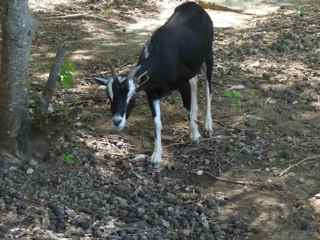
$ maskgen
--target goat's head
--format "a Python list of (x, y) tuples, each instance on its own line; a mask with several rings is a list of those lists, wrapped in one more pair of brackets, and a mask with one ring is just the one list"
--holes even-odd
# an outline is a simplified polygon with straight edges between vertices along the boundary
[(106, 91), (111, 103), (111, 107), (113, 126), (120, 130), (122, 130), (126, 125), (126, 120), (129, 116), (135, 104), (135, 95), (139, 87), (136, 82), (142, 77), (146, 75), (145, 73), (138, 77), (135, 76), (139, 69), (139, 67), (135, 67), (132, 72), (127, 75), (116, 75), (111, 67), (112, 76), (105, 78), (96, 77), (95, 79), (98, 83), (106, 86)]

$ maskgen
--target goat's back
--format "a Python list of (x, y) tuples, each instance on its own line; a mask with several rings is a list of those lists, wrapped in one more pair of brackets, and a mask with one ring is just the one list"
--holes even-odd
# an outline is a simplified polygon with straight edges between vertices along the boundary
[(187, 2), (177, 7), (172, 15), (165, 24), (155, 31), (151, 37), (150, 44), (148, 48), (150, 55), (147, 59), (142, 53), (139, 62), (143, 66), (140, 71), (148, 70), (150, 77), (150, 83), (154, 89), (158, 89), (162, 92), (169, 92), (170, 89), (175, 89), (182, 83), (197, 74), (205, 60), (212, 51), (213, 33), (213, 24), (211, 19), (204, 9), (194, 2)]

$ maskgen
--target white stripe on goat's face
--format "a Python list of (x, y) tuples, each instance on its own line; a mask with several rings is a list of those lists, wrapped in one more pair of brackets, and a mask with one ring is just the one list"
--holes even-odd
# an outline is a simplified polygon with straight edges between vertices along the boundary
[(111, 99), (111, 106), (113, 126), (121, 131), (126, 125), (126, 119), (130, 112), (133, 104), (132, 98), (134, 97), (136, 87), (133, 80), (128, 78), (124, 76), (116, 76), (113, 81), (109, 83), (108, 88), (109, 96), (113, 96)]

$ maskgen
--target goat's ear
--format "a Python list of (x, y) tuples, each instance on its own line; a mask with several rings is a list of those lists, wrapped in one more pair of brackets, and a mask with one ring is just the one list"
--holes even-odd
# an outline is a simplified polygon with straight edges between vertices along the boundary
[(95, 81), (99, 84), (104, 85), (108, 85), (108, 83), (114, 78), (110, 77), (106, 78), (99, 77), (95, 77)]

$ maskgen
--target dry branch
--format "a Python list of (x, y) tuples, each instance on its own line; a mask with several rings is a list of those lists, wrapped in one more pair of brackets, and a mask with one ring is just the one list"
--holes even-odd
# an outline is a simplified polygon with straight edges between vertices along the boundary
[(45, 116), (48, 112), (48, 108), (55, 91), (56, 83), (59, 78), (62, 66), (64, 62), (64, 58), (66, 51), (65, 47), (64, 46), (60, 46), (57, 51), (55, 61), (51, 69), (48, 80), (44, 89), (41, 100), (41, 113)]
[(102, 16), (99, 16), (86, 13), (75, 13), (77, 14), (64, 15), (56, 16), (46, 17), (46, 20), (58, 20), (75, 19), (79, 19), (84, 18), (96, 20), (105, 21), (107, 20)]
[(231, 8), (225, 6), (210, 2), (201, 0), (199, 0), (198, 3), (200, 6), (206, 9), (209, 9), (219, 11), (225, 11), (232, 12), (240, 14), (251, 15), (253, 15), (254, 14), (246, 13), (242, 10), (235, 9)]
[[(257, 183), (250, 181), (245, 181), (230, 179), (214, 176), (214, 175), (207, 171), (203, 171), (203, 175), (204, 174), (218, 181), (234, 184), (243, 185), (247, 185), (252, 186), (259, 187), (263, 186), (263, 183)], [(197, 171), (193, 171), (193, 173), (197, 174)]]
[(284, 170), (279, 174), (280, 177), (288, 173), (291, 169), (296, 167), (308, 161), (315, 160), (315, 159), (319, 159), (320, 157), (320, 155), (315, 155), (307, 157), (296, 163), (290, 166)]

